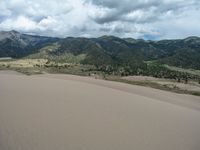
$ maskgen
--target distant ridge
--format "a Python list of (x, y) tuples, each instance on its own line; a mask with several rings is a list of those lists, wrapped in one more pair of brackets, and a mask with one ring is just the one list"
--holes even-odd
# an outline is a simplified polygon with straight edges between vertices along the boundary
[[(186, 68), (200, 69), (200, 38), (193, 36), (183, 39), (170, 40), (150, 41), (146, 41), (142, 39), (124, 38), (120, 38), (118, 37), (105, 35), (98, 38), (71, 37), (63, 38), (57, 38), (47, 37), (32, 35), (22, 34), (18, 32), (13, 30), (8, 32), (2, 31), (0, 33), (0, 57), (10, 57), (19, 58), (24, 57), (41, 52), (47, 46), (55, 47), (54, 46), (56, 42), (56, 49), (47, 52), (44, 54), (58, 57), (68, 53), (75, 55), (79, 55), (83, 54), (86, 55), (85, 59), (80, 62), (86, 64), (90, 64), (98, 66), (128, 66), (132, 68), (136, 66), (140, 68), (144, 67), (145, 65), (144, 61), (154, 61), (165, 64)], [(40, 57), (44, 57), (41, 54)]]

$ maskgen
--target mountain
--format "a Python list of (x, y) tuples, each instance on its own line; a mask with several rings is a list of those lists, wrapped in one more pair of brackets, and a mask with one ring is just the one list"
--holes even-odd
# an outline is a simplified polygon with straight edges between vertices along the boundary
[(134, 69), (137, 65), (137, 68), (141, 68), (142, 69), (145, 65), (142, 58), (141, 53), (137, 50), (132, 49), (129, 47), (129, 43), (119, 38), (110, 36), (103, 36), (105, 37), (95, 38), (73, 38), (71, 37), (63, 39), (57, 42), (56, 43), (56, 47), (51, 46), (48, 51), (48, 46), (40, 50), (40, 54), (35, 56), (45, 57), (46, 56), (61, 58), (65, 55), (70, 53), (76, 57), (76, 56), (85, 55), (85, 58), (80, 61), (80, 63), (85, 64), (95, 65), (97, 68), (101, 68), (105, 69), (107, 67), (117, 68), (122, 67), (128, 67), (132, 69)]
[(22, 34), (16, 31), (11, 31), (7, 32), (5, 31), (1, 31), (0, 34), (0, 57), (13, 57), (18, 58), (29, 55), (29, 54), (38, 52), (37, 51), (37, 50), (46, 45), (57, 41), (59, 39), (57, 38), (53, 38), (47, 37), (37, 36)]
[(200, 70), (200, 37), (189, 37), (185, 39), (170, 40), (152, 41), (148, 41), (141, 39), (124, 38), (120, 38), (112, 36), (104, 36), (97, 38), (86, 38), (76, 37), (78, 38), (70, 37), (61, 39), (48, 37), (36, 36), (21, 34), (15, 31), (5, 32), (1, 31), (0, 34), (0, 57), (15, 57), (19, 58), (21, 57), (44, 58), (56, 60), (68, 61), (69, 57), (78, 62), (84, 64), (89, 64), (94, 65), (98, 68), (105, 68), (109, 67), (118, 69), (121, 68), (130, 70), (134, 71), (140, 69), (144, 69), (146, 66), (146, 61), (152, 61), (159, 64), (166, 64), (179, 67), (186, 68), (191, 68)]
[(159, 49), (161, 49), (166, 53), (163, 58), (159, 60), (159, 62), (174, 66), (182, 67), (183, 68), (187, 68), (200, 69), (200, 38), (198, 37), (188, 37), (188, 38), (181, 40), (169, 40), (159, 41), (155, 46)]

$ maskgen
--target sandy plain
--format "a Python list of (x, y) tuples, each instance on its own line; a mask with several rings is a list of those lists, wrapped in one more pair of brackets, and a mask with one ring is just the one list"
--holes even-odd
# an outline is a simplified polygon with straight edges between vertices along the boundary
[(8, 71), (0, 71), (0, 150), (123, 150), (196, 150), (200, 150), (200, 97), (193, 96), (168, 92), (145, 87), (95, 79), (70, 75), (54, 75), (50, 74), (27, 76)]

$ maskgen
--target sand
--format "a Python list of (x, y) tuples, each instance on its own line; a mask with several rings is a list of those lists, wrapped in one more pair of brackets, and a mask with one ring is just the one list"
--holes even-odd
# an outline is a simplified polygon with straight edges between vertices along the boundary
[(0, 150), (200, 150), (200, 97), (188, 95), (182, 95), (140, 86), (135, 86), (126, 84), (68, 75), (47, 75), (28, 76), (7, 72), (0, 72)]

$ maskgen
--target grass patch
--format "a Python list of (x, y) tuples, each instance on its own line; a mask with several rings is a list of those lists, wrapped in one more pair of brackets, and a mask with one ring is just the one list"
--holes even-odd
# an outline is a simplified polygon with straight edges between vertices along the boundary
[(119, 77), (106, 77), (106, 80), (120, 82), (129, 84), (133, 85), (137, 85), (142, 86), (149, 87), (162, 90), (167, 91), (168, 91), (181, 94), (189, 94), (191, 95), (200, 96), (200, 91), (190, 91), (181, 89), (176, 86), (172, 86), (159, 84), (154, 82), (148, 81), (132, 81), (124, 79), (122, 79)]
[(188, 69), (178, 67), (166, 65), (164, 65), (165, 67), (173, 71), (183, 72), (194, 75), (200, 76), (200, 70)]
[(190, 93), (191, 95), (200, 96), (200, 92), (198, 91), (190, 91)]
[[(0, 63), (0, 70), (12, 70), (28, 75), (42, 74), (43, 72), (52, 73), (57, 74), (55, 73), (70, 74), (74, 75), (87, 76), (94, 75), (106, 80), (121, 82), (134, 85), (144, 86), (162, 90), (169, 91), (182, 94), (189, 94), (197, 96), (200, 96), (200, 91), (192, 91), (180, 89), (180, 88), (172, 84), (161, 84), (151, 81), (132, 81), (120, 78), (122, 77), (120, 76), (106, 75), (105, 73), (101, 71), (97, 71), (95, 67), (92, 65), (83, 65), (79, 63), (64, 63), (52, 61), (45, 59), (18, 59), (20, 60), (14, 59), (9, 60), (5, 59), (7, 60), (1, 60)], [(70, 58), (72, 58), (71, 55)], [(85, 56), (80, 56), (83, 57)]]

